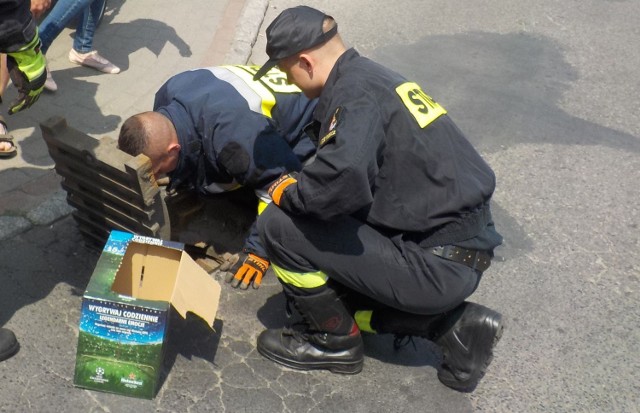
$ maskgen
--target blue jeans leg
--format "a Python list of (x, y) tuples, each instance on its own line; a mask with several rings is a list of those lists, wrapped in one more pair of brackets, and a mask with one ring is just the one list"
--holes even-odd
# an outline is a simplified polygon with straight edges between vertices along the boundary
[(82, 18), (80, 19), (76, 28), (76, 33), (74, 39), (73, 48), (80, 53), (87, 53), (93, 50), (93, 39), (102, 9), (106, 0), (93, 0), (90, 6), (83, 11)]
[(42, 44), (42, 52), (46, 54), (50, 46), (55, 39), (72, 19), (77, 16), (93, 2), (98, 2), (93, 0), (58, 0), (54, 7), (42, 22), (39, 27), (39, 33)]

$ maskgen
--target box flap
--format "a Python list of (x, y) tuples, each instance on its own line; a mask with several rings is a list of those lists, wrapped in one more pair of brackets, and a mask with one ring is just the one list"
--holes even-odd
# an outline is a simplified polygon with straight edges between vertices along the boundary
[(117, 294), (112, 291), (111, 287), (128, 245), (133, 235), (131, 234), (118, 231), (112, 231), (110, 236), (106, 243), (101, 255), (96, 265), (85, 291), (85, 296), (113, 299), (117, 299)]
[(203, 270), (187, 253), (183, 251), (171, 302), (171, 303), (181, 316), (186, 318), (186, 312), (192, 312), (196, 314), (206, 321), (212, 329), (218, 308), (221, 289), (219, 283)]

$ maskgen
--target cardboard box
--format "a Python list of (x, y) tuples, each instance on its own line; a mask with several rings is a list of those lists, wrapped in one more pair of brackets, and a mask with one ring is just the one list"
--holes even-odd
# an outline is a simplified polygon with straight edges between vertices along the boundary
[(188, 311), (197, 314), (213, 329), (221, 289), (219, 284), (213, 279), (185, 253), (183, 244), (117, 231), (112, 231), (100, 257), (83, 297), (74, 380), (76, 386), (91, 389), (150, 399), (157, 393), (162, 366), (171, 305), (185, 319)]

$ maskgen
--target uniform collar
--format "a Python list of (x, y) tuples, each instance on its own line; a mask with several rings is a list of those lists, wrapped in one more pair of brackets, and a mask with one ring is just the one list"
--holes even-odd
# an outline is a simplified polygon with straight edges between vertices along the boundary
[(355, 49), (350, 48), (341, 55), (336, 62), (329, 75), (319, 98), (319, 101), (316, 109), (314, 113), (314, 121), (323, 122), (326, 115), (327, 111), (331, 109), (329, 106), (333, 96), (333, 89), (341, 74), (345, 66), (347, 66), (353, 60), (361, 56), (359, 54)]

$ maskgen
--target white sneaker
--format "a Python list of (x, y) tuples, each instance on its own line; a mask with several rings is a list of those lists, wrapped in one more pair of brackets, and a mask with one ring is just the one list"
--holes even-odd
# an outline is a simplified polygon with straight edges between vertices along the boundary
[(58, 87), (55, 81), (52, 77), (52, 75), (50, 70), (47, 66), (46, 71), (47, 69), (47, 75), (46, 80), (43, 88), (49, 91), (54, 92), (58, 90)]
[(109, 61), (103, 57), (98, 54), (96, 50), (86, 53), (78, 53), (75, 49), (71, 49), (69, 53), (69, 60), (73, 63), (93, 68), (98, 70), (104, 73), (116, 74), (120, 72), (120, 68), (113, 64)]

